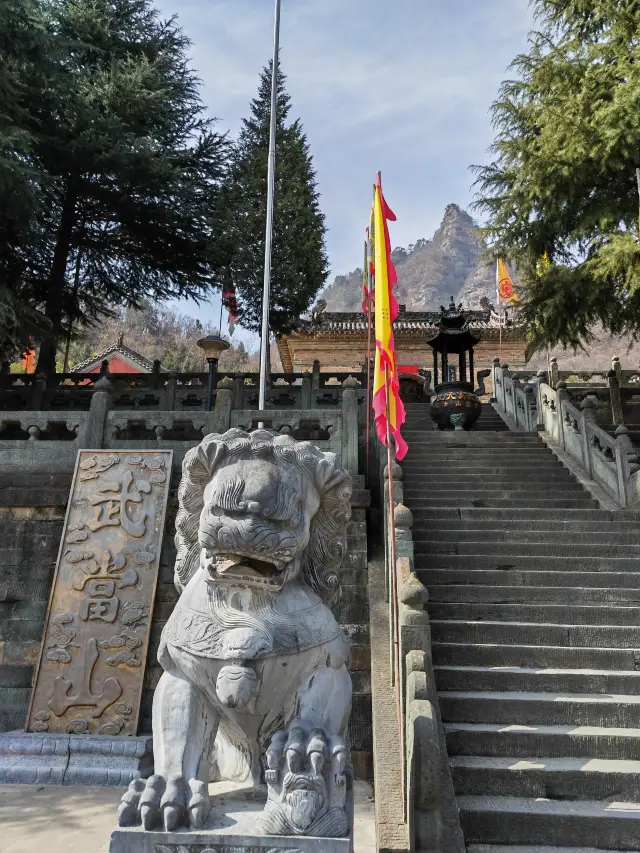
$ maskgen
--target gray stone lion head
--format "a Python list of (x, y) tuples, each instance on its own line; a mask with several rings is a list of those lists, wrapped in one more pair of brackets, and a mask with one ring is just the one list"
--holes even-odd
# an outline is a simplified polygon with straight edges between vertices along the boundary
[(274, 593), (299, 575), (319, 594), (336, 594), (340, 586), (338, 571), (346, 549), (346, 525), (350, 517), (351, 479), (334, 454), (321, 451), (309, 442), (299, 442), (286, 435), (275, 435), (263, 429), (249, 433), (233, 428), (222, 435), (211, 434), (185, 455), (176, 523), (177, 556), (175, 570), (176, 585), (182, 590), (199, 568), (207, 572), (209, 582), (255, 587)]

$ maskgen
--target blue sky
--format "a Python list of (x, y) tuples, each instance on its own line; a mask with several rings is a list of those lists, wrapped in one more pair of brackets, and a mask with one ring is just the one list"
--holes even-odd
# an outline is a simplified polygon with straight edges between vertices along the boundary
[[(328, 230), (327, 243), (332, 275), (347, 272), (361, 264), (363, 233), (368, 217), (372, 185), (376, 170), (382, 170), (384, 191), (399, 220), (392, 227), (392, 244), (405, 246), (433, 233), (449, 201), (468, 207), (472, 198), (470, 165), (485, 162), (493, 136), (488, 109), (512, 59), (524, 49), (533, 18), (527, 0), (282, 0), (281, 60), (292, 99), (292, 116), (301, 118), (312, 151)], [(220, 118), (219, 128), (235, 134), (256, 90), (259, 72), (271, 56), (273, 0), (155, 0), (164, 15), (178, 14), (181, 25), (192, 41), (193, 64), (203, 81), (203, 98), (212, 116)], [(201, 312), (191, 304), (181, 304), (180, 309), (193, 316)], [(215, 306), (201, 313), (217, 321)]]

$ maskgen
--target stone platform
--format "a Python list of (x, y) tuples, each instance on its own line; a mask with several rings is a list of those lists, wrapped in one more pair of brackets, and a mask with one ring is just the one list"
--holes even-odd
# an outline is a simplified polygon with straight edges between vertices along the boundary
[(121, 786), (126, 785), (134, 778), (147, 777), (153, 772), (152, 736), (120, 737), (13, 732), (0, 734), (0, 783)]
[[(256, 790), (232, 783), (218, 783), (209, 787), (212, 798), (212, 810), (205, 827), (199, 830), (183, 830), (169, 833), (162, 831), (144, 831), (140, 827), (115, 829), (111, 837), (110, 853), (353, 853), (353, 831), (349, 838), (328, 838), (289, 836), (257, 835), (257, 829), (267, 796), (266, 788)], [(349, 797), (348, 808), (353, 828), (353, 798)]]

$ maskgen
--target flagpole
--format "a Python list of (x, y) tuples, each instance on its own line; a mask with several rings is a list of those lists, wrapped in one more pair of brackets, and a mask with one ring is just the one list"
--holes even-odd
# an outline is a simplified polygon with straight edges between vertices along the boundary
[(499, 323), (499, 353), (501, 365), (503, 360), (502, 331), (502, 308), (500, 295), (499, 278), (499, 268), (498, 261), (496, 261), (496, 290), (498, 307)]
[(392, 622), (391, 626), (394, 652), (391, 669), (392, 673), (392, 683), (395, 687), (398, 731), (400, 743), (400, 750), (401, 774), (404, 805), (404, 759), (402, 711), (401, 667), (400, 658), (399, 625), (398, 589), (397, 579), (395, 521), (395, 505), (393, 468), (395, 460), (391, 442), (389, 393), (390, 387), (389, 367), (385, 364), (386, 420), (386, 436), (388, 477), (389, 519), (388, 523), (390, 543), (391, 600)]
[(269, 348), (269, 319), (273, 222), (276, 150), (277, 102), (279, 51), (280, 19), (281, 0), (275, 0), (274, 43), (272, 70), (271, 103), (267, 187), (267, 206), (262, 314), (260, 360), (259, 395), (259, 410), (264, 411), (266, 404), (266, 389)]
[(371, 358), (372, 322), (371, 312), (372, 308), (371, 293), (371, 273), (369, 267), (369, 261), (368, 242), (365, 242), (365, 259), (364, 257), (365, 269), (363, 272), (363, 280), (365, 275), (367, 276), (368, 292), (366, 299), (367, 307), (368, 324), (367, 333), (366, 368), (367, 372), (366, 383), (366, 391), (367, 395), (366, 406), (366, 449), (365, 470), (368, 479), (369, 469), (370, 441), (371, 421), (371, 368), (370, 364)]

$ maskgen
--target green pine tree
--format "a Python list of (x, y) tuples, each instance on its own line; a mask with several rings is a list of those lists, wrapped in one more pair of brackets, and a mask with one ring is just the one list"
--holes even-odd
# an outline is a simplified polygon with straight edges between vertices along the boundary
[(522, 300), (521, 315), (535, 344), (578, 346), (592, 338), (593, 324), (600, 323), (613, 334), (640, 334), (640, 248), (637, 170), (640, 166), (640, 14), (637, 0), (534, 0), (538, 29), (530, 35), (530, 51), (513, 62), (518, 78), (504, 82), (492, 112), (497, 131), (491, 164), (477, 168), (478, 207), (488, 218), (487, 232), (494, 255), (510, 258), (517, 266)]
[[(327, 277), (328, 265), (324, 242), (325, 230), (309, 147), (299, 119), (289, 124), (290, 98), (285, 89), (285, 76), (280, 72), (278, 76), (275, 200), (270, 303), (270, 330), (276, 333), (289, 331), (301, 314), (308, 310)], [(247, 330), (260, 331), (261, 321), (264, 263), (271, 86), (271, 64), (262, 71), (257, 99), (252, 100), (250, 116), (245, 120), (235, 148), (225, 203), (229, 223), (228, 232), (230, 259), (228, 273), (236, 289), (240, 322)]]
[(72, 323), (94, 322), (116, 305), (137, 305), (144, 298), (205, 297), (216, 281), (220, 230), (218, 196), (226, 166), (227, 144), (205, 117), (199, 94), (199, 80), (188, 64), (188, 41), (174, 21), (163, 21), (149, 0), (62, 0), (41, 4), (49, 37), (47, 86), (25, 91), (21, 124), (29, 138), (29, 149), (21, 154), (22, 163), (30, 170), (38, 205), (27, 234), (19, 235), (12, 252), (22, 261), (13, 271), (11, 287), (25, 303), (43, 310), (51, 332), (42, 338), (38, 370), (54, 370), (56, 349)]

